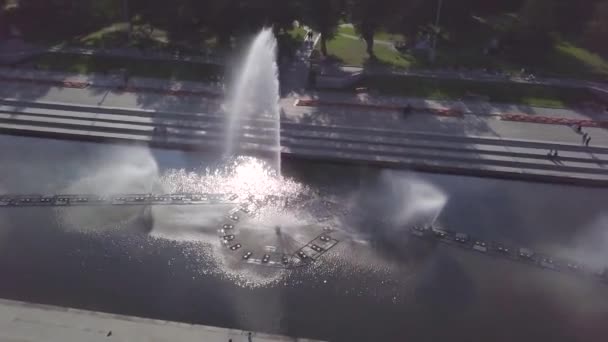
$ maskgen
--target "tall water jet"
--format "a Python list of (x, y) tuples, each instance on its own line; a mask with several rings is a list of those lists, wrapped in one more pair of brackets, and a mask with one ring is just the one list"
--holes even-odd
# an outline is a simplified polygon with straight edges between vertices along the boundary
[(269, 157), (269, 164), (280, 174), (280, 118), (278, 69), (276, 61), (277, 55), (277, 43), (271, 28), (267, 28), (260, 31), (253, 41), (242, 65), (239, 69), (235, 83), (226, 106), (228, 117), (225, 148), (225, 156), (245, 155), (253, 153)]

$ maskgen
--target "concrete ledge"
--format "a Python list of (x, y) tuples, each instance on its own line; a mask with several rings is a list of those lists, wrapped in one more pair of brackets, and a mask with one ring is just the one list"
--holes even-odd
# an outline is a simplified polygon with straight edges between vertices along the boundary
[(464, 168), (455, 166), (439, 165), (434, 165), (425, 163), (403, 162), (398, 164), (388, 161), (380, 161), (358, 160), (353, 158), (312, 156), (289, 154), (282, 154), (283, 158), (294, 160), (308, 160), (314, 162), (329, 162), (350, 165), (359, 165), (363, 164), (373, 166), (395, 169), (403, 169), (415, 171), (433, 173), (488, 178), (493, 178), (542, 183), (562, 184), (569, 185), (591, 187), (608, 187), (608, 180), (585, 178), (572, 177), (559, 175), (524, 173), (513, 170), (499, 169), (480, 169)]
[[(318, 159), (332, 162), (366, 164), (394, 168), (406, 168), (424, 171), (507, 178), (537, 181), (599, 186), (608, 186), (608, 148), (600, 147), (587, 148), (579, 145), (557, 144), (550, 142), (450, 135), (357, 127), (312, 125), (286, 121), (281, 124), (281, 153), (288, 158)], [(161, 112), (146, 110), (71, 105), (51, 103), (30, 103), (9, 100), (0, 102), (0, 131), (8, 134), (102, 142), (112, 142), (147, 145), (161, 148), (195, 150), (222, 150), (225, 123), (215, 114)], [(264, 119), (247, 121), (243, 131), (246, 135), (240, 142), (240, 151), (256, 155), (276, 152), (274, 121)], [(559, 149), (561, 153), (559, 160), (547, 159), (546, 152), (551, 149)]]
[[(583, 127), (593, 127), (608, 128), (608, 121), (604, 120), (597, 120), (575, 119), (542, 115), (536, 115), (512, 113), (492, 113), (486, 115), (495, 117), (501, 120), (510, 121), (535, 123), (544, 124), (573, 126), (574, 125), (579, 125)], [(370, 103), (342, 102), (343, 101), (327, 101), (312, 99), (298, 99), (293, 105), (298, 106), (314, 107), (323, 106), (345, 108), (355, 108), (373, 110), (379, 110), (402, 111), (405, 106), (389, 105), (385, 105)], [(439, 116), (456, 117), (463, 117), (466, 113), (459, 109), (437, 109), (426, 107), (419, 107), (413, 106), (412, 109), (418, 112), (424, 112)]]
[(123, 75), (117, 74), (95, 74), (83, 75), (75, 73), (71, 73), (25, 69), (12, 69), (0, 68), (0, 81), (11, 82), (21, 82), (70, 88), (83, 89), (89, 87), (94, 87), (108, 89), (115, 89), (126, 92), (149, 93), (154, 93), (175, 96), (201, 96), (211, 98), (221, 97), (223, 94), (223, 90), (216, 86), (203, 83), (184, 81), (173, 81), (134, 77), (130, 78), (126, 86)]
[(26, 78), (16, 77), (12, 77), (0, 76), (0, 81), (17, 82), (25, 82), (39, 84), (49, 85), (54, 86), (58, 86), (68, 88), (84, 89), (90, 85), (90, 83), (86, 82), (73, 81), (65, 80), (45, 80)]
[[(225, 342), (231, 339), (235, 341), (247, 341), (249, 332), (240, 330), (151, 319), (52, 306), (0, 299), (0, 341), (7, 341), (35, 342), (42, 341), (62, 342), (81, 341), (188, 341)], [(314, 340), (251, 332), (252, 340), (262, 342), (298, 341), (303, 342), (314, 342)]]
[[(327, 101), (312, 99), (297, 99), (294, 104), (296, 106), (305, 106), (309, 107), (324, 106), (331, 106), (343, 108), (358, 108), (374, 110), (391, 110), (400, 111), (404, 109), (404, 106), (390, 105), (384, 105), (368, 103), (339, 102), (337, 101)], [(412, 106), (412, 110), (428, 112), (435, 115), (453, 117), (461, 117), (465, 114), (463, 111), (456, 109), (437, 109), (426, 107), (418, 107)]]
[[(396, 130), (377, 128), (337, 125), (319, 125), (282, 121), (280, 127), (302, 130), (314, 130), (320, 132), (334, 133), (338, 131), (347, 131), (353, 134), (364, 135), (380, 135), (393, 138), (422, 140), (426, 139), (439, 140), (451, 143), (479, 144), (501, 146), (515, 146), (545, 149), (557, 148), (561, 151), (582, 151), (581, 145), (528, 139), (509, 139), (487, 136), (483, 137), (470, 135), (465, 137), (461, 136), (425, 132)], [(0, 105), (15, 107), (7, 110), (14, 111), (18, 114), (27, 112), (27, 109), (35, 108), (59, 110), (74, 112), (84, 112), (113, 115), (119, 114), (133, 117), (168, 118), (179, 120), (205, 120), (205, 123), (212, 121), (220, 121), (224, 116), (215, 114), (173, 111), (165, 111), (104, 106), (79, 105), (44, 101), (38, 101), (34, 102), (15, 99), (0, 99)], [(593, 146), (583, 148), (585, 152), (600, 153), (608, 153), (608, 148)], [(259, 118), (248, 120), (262, 125), (270, 123), (270, 120)], [(16, 107), (23, 107), (17, 111)]]
[[(370, 165), (390, 168), (409, 169), (418, 171), (510, 179), (538, 182), (556, 183), (598, 187), (608, 187), (608, 176), (581, 174), (555, 171), (523, 169), (514, 167), (492, 165), (491, 167), (480, 164), (445, 160), (419, 159), (404, 157), (376, 156), (360, 154), (355, 151), (335, 153), (327, 149), (283, 148), (282, 154), (283, 158), (313, 160), (329, 162)], [(0, 125), (0, 132), (14, 135), (98, 142), (108, 142), (126, 144), (141, 144), (157, 148), (188, 150), (198, 150), (217, 149), (221, 147), (222, 141), (212, 139), (204, 140), (196, 140), (173, 137), (167, 137), (161, 140), (146, 135), (136, 136), (128, 134), (106, 133), (37, 127)], [(254, 154), (274, 153), (263, 145), (256, 144), (247, 144), (240, 149)]]

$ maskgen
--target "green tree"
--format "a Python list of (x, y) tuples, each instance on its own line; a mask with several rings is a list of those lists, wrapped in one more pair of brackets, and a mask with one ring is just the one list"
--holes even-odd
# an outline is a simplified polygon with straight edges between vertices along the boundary
[(523, 29), (531, 33), (539, 33), (550, 32), (556, 28), (556, 8), (554, 0), (527, 0), (521, 8), (520, 15)]
[[(490, 1), (486, 0), (466, 0), (466, 3), (462, 3), (459, 1), (455, 1), (456, 4), (464, 7), (464, 5), (469, 9), (476, 14), (487, 15), (495, 15), (512, 12), (516, 12), (522, 7), (524, 0), (494, 0)], [(564, 0), (567, 1), (572, 1), (570, 0)]]
[(388, 27), (386, 26), (395, 10), (396, 1), (392, 0), (350, 0), (348, 8), (352, 24), (354, 25), (356, 31), (366, 43), (366, 50), (371, 59), (375, 58), (373, 49), (374, 43), (374, 35), (379, 29)]
[(16, 15), (15, 22), (23, 33), (27, 34), (28, 32), (49, 37), (53, 36), (58, 37), (67, 37), (85, 33), (89, 31), (111, 23), (121, 19), (121, 0), (19, 0), (15, 15)]
[(0, 40), (4, 38), (4, 36), (8, 33), (9, 29), (9, 23), (8, 16), (5, 12), (6, 0), (0, 0)]
[(204, 17), (204, 25), (217, 35), (219, 44), (225, 47), (229, 47), (230, 45), (231, 38), (238, 28), (241, 20), (246, 18), (241, 17), (242, 13), (240, 10), (241, 6), (241, 2), (236, 0), (216, 0), (214, 1), (209, 1), (207, 5), (206, 14)]
[(410, 37), (416, 36), (422, 27), (434, 22), (437, 2), (436, 1), (422, 0), (404, 0), (399, 3), (399, 5), (394, 8), (394, 11), (397, 15), (395, 22), (391, 24), (390, 30), (393, 31), (398, 32)]
[(131, 36), (132, 34), (132, 25), (130, 11), (130, 5), (129, 0), (122, 0), (122, 14), (124, 22), (127, 24), (128, 28), (128, 35)]
[(584, 31), (586, 25), (592, 17), (596, 8), (600, 0), (579, 0), (575, 1), (571, 0), (555, 0), (555, 9), (556, 29), (563, 33), (576, 35)]
[(309, 0), (304, 3), (304, 22), (309, 25), (316, 31), (321, 33), (321, 51), (323, 55), (327, 55), (327, 40), (332, 38), (335, 36), (340, 20), (344, 16), (345, 4), (342, 0)]
[(148, 24), (153, 27), (166, 30), (171, 40), (182, 38), (184, 34), (194, 31), (197, 27), (198, 22), (196, 21), (199, 11), (195, 11), (194, 0), (174, 0), (170, 1), (162, 0), (129, 0), (131, 16), (137, 16), (141, 22)]
[(527, 46), (538, 48), (547, 47), (552, 44), (551, 34), (556, 28), (556, 8), (554, 0), (526, 0), (520, 11), (520, 18), (521, 22), (518, 40)]
[(603, 54), (608, 55), (608, 1), (604, 0), (596, 5), (593, 17), (586, 26), (585, 35), (585, 40), (590, 48)]

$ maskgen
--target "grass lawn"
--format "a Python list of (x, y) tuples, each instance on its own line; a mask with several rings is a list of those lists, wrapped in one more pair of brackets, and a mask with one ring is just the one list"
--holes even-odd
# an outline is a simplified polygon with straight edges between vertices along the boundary
[(406, 96), (437, 99), (460, 99), (472, 95), (477, 95), (486, 97), (493, 102), (511, 103), (542, 107), (562, 108), (577, 103), (593, 100), (594, 96), (589, 91), (582, 89), (551, 87), (539, 85), (466, 81), (458, 80), (445, 80), (389, 75), (381, 75), (377, 76), (367, 76), (358, 83), (355, 87), (366, 87), (373, 91), (388, 95)]
[[(499, 36), (511, 27), (515, 19), (512, 15), (505, 15), (494, 18), (476, 18), (479, 22), (479, 26), (466, 33), (452, 34), (446, 33), (439, 42), (437, 59), (434, 64), (430, 64), (427, 58), (397, 51), (385, 45), (376, 44), (374, 49), (379, 63), (396, 68), (423, 68), (427, 69), (448, 67), (485, 68), (499, 69), (511, 72), (519, 72), (522, 68), (531, 69), (540, 76), (564, 77), (605, 81), (608, 77), (608, 59), (583, 48), (572, 40), (553, 34), (553, 45), (538, 51), (515, 47), (506, 49), (496, 56), (488, 56), (483, 54), (483, 49), (492, 37)], [(349, 26), (340, 26), (336, 37), (328, 42), (328, 51), (335, 59), (348, 65), (363, 66), (369, 63), (365, 49), (365, 41), (346, 38), (339, 34), (357, 35), (353, 27)], [(403, 40), (402, 36), (380, 32), (374, 37), (378, 40), (398, 41)]]
[[(381, 31), (382, 32), (377, 32), (374, 37), (377, 40), (397, 42), (398, 41), (403, 41), (404, 38), (403, 35), (398, 34), (394, 34)], [(353, 26), (340, 26), (338, 29), (338, 34), (341, 34), (340, 33), (354, 36), (358, 36)]]
[(221, 66), (210, 64), (205, 64), (182, 62), (158, 61), (151, 61), (117, 57), (95, 56), (87, 56), (72, 54), (56, 54), (48, 53), (35, 57), (26, 62), (37, 65), (40, 69), (73, 72), (85, 74), (92, 73), (103, 73), (126, 69), (131, 76), (198, 81), (208, 81), (217, 80), (222, 77), (225, 69)]
[[(327, 43), (328, 53), (336, 60), (346, 65), (358, 66), (362, 66), (369, 62), (369, 60), (364, 41), (345, 37), (338, 35)], [(374, 51), (379, 63), (385, 64), (397, 68), (409, 68), (414, 60), (412, 56), (402, 54), (385, 45), (378, 44), (374, 44)]]
[(608, 59), (604, 58), (597, 54), (593, 53), (566, 40), (558, 40), (554, 46), (552, 53), (546, 60), (546, 64), (539, 66), (544, 67), (547, 73), (562, 74), (579, 78), (588, 78), (606, 81), (608, 78)]
[[(334, 39), (328, 41), (327, 46), (328, 54), (340, 62), (347, 65), (359, 66), (363, 65), (367, 57), (365, 50), (365, 44), (361, 41), (348, 38), (337, 35)], [(320, 48), (318, 44), (316, 48)]]
[(179, 48), (182, 52), (189, 53), (199, 53), (203, 51), (212, 51), (217, 49), (217, 41), (215, 36), (207, 34), (203, 32), (194, 32), (179, 39), (170, 40), (167, 32), (161, 29), (153, 28), (149, 25), (139, 24), (133, 24), (132, 35), (129, 37), (127, 25), (123, 23), (116, 23), (82, 35), (76, 36), (64, 43), (68, 45), (81, 46), (92, 48), (140, 47), (144, 47), (148, 49), (167, 50), (173, 50)]
[(522, 49), (513, 49), (496, 56), (486, 56), (481, 53), (481, 46), (460, 46), (453, 44), (440, 45), (436, 63), (431, 65), (424, 59), (420, 59), (417, 65), (427, 68), (444, 67), (491, 68), (514, 72), (518, 72), (521, 68), (532, 69), (537, 75), (552, 77), (567, 77), (581, 79), (599, 80), (599, 81), (608, 79), (608, 60), (577, 45), (570, 41), (562, 39), (556, 37), (554, 45), (541, 51), (530, 51)]
[(81, 28), (77, 29), (66, 26), (59, 26), (50, 30), (46, 27), (39, 27), (31, 24), (24, 33), (24, 40), (48, 46), (71, 46), (93, 48), (143, 47), (150, 49), (171, 51), (178, 49), (185, 53), (196, 53), (217, 51), (218, 46), (216, 37), (208, 32), (194, 31), (180, 37), (170, 37), (167, 31), (157, 28), (153, 28), (147, 24), (134, 22), (132, 26), (132, 34), (129, 35), (127, 23), (118, 22), (90, 29)]

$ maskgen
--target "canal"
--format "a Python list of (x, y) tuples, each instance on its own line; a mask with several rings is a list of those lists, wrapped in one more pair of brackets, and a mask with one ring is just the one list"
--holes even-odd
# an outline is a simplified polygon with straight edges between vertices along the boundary
[(193, 209), (183, 210), (103, 208), (99, 209), (9, 208), (0, 210), (0, 297), (130, 315), (339, 341), (403, 341), (474, 340), (511, 341), (515, 340), (592, 341), (608, 335), (608, 286), (599, 282), (469, 252), (441, 244), (424, 243), (409, 237), (408, 228), (413, 223), (433, 221), (436, 225), (491, 241), (501, 241), (564, 257), (574, 258), (594, 267), (604, 267), (608, 258), (608, 190), (569, 186), (389, 170), (291, 160), (283, 161), (281, 181), (276, 181), (255, 162), (222, 173), (222, 158), (207, 152), (152, 150), (143, 147), (110, 145), (0, 136), (0, 193), (90, 193), (222, 190), (275, 194), (305, 192), (349, 208), (341, 222), (340, 243), (313, 265), (289, 271), (226, 263), (214, 239), (207, 238), (206, 230), (193, 232), (191, 227), (205, 225), (206, 220)]

